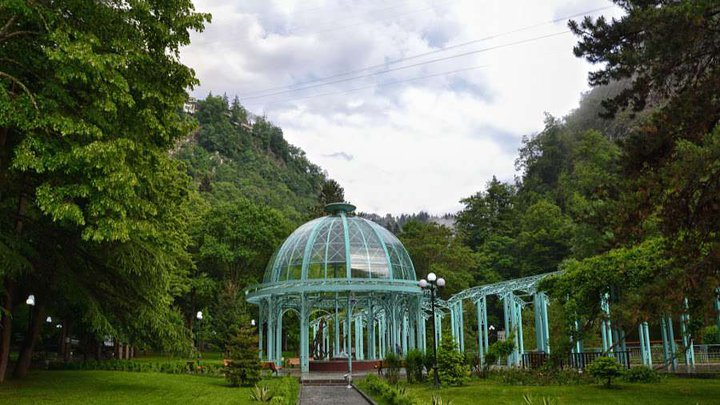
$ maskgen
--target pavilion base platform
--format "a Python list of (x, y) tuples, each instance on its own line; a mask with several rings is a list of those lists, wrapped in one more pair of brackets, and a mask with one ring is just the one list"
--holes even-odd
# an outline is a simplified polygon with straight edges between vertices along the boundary
[[(310, 372), (332, 372), (336, 373), (341, 372), (348, 372), (348, 359), (339, 359), (325, 360), (310, 360), (309, 367)], [(353, 373), (365, 373), (376, 370), (380, 360), (352, 360), (352, 367)]]

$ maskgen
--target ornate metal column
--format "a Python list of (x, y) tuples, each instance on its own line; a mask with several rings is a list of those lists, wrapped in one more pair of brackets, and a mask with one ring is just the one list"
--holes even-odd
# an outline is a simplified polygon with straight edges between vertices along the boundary
[(277, 314), (276, 324), (275, 341), (275, 361), (277, 365), (281, 365), (283, 356), (282, 353), (282, 332), (283, 310), (282, 305), (278, 305), (279, 308), (276, 310)]
[(309, 335), (309, 304), (304, 294), (301, 294), (300, 317), (300, 366), (303, 373), (309, 372)]
[(367, 359), (376, 359), (375, 344), (376, 346), (375, 333), (375, 315), (373, 302), (371, 297), (369, 300), (367, 312)]
[(267, 311), (268, 316), (267, 327), (267, 361), (274, 361), (276, 353), (275, 348), (276, 312), (275, 303), (271, 296), (267, 301)]
[(665, 364), (673, 371), (677, 370), (676, 345), (674, 339), (674, 335), (672, 323), (672, 319), (668, 314), (661, 319), (661, 331), (663, 339), (663, 351)]
[(538, 351), (550, 354), (549, 334), (549, 330), (547, 312), (547, 305), (548, 307), (547, 297), (543, 292), (534, 293), (533, 301), (534, 300), (535, 329), (536, 339), (536, 347)]
[(485, 355), (488, 349), (488, 333), (487, 314), (486, 297), (483, 296), (476, 301), (477, 312), (478, 326), (478, 350), (480, 359), (480, 363), (484, 365), (485, 361)]
[(641, 322), (638, 327), (639, 331), (639, 336), (641, 351), (641, 357), (643, 365), (650, 367), (652, 366), (652, 353), (650, 344), (649, 333), (649, 329), (648, 322)]
[(688, 368), (692, 370), (695, 368), (695, 358), (694, 353), (693, 340), (689, 330), (689, 320), (690, 322), (688, 301), (686, 297), (684, 300), (684, 311), (681, 317), (681, 331), (683, 342), (683, 346), (686, 348), (685, 353), (685, 363)]

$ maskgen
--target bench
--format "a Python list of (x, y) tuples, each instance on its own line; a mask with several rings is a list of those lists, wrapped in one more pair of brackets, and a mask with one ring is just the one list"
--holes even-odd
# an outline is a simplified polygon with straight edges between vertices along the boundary
[(300, 365), (300, 358), (288, 358), (287, 362), (287, 366), (290, 367), (299, 367)]
[(269, 369), (276, 375), (278, 375), (278, 371), (282, 368), (281, 366), (277, 366), (274, 361), (264, 361), (266, 362), (261, 362), (261, 369)]
[[(377, 369), (378, 375), (383, 375), (383, 369), (384, 369), (388, 368), (388, 364), (386, 361), (382, 360), (383, 361), (377, 361), (374, 366), (375, 369)], [(405, 361), (401, 361), (400, 364), (399, 368), (406, 368), (406, 364)]]

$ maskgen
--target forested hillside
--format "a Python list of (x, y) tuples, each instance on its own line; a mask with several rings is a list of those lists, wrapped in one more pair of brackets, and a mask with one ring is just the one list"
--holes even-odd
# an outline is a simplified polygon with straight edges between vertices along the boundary
[(189, 288), (178, 300), (185, 316), (187, 325), (192, 328), (197, 310), (204, 310), (204, 328), (207, 342), (223, 345), (246, 312), (242, 291), (247, 285), (261, 281), (265, 267), (273, 252), (292, 231), (302, 223), (322, 213), (322, 207), (326, 202), (343, 201), (343, 189), (335, 181), (328, 179), (319, 167), (308, 160), (302, 150), (289, 144), (284, 138), (282, 130), (262, 117), (253, 116), (240, 105), (237, 99), (229, 103), (227, 97), (211, 96), (198, 101), (194, 115), (199, 127), (180, 142), (174, 153), (177, 158), (184, 162), (198, 192), (193, 202), (194, 218), (190, 227), (192, 242), (190, 249), (195, 265), (189, 277)]
[(200, 127), (179, 149), (177, 157), (188, 164), (190, 174), (203, 192), (212, 192), (220, 187), (225, 193), (237, 191), (252, 202), (280, 210), (290, 221), (297, 222), (307, 219), (318, 203), (318, 196), (326, 179), (320, 167), (310, 162), (302, 150), (290, 144), (284, 139), (282, 130), (262, 117), (251, 116), (240, 104), (236, 98), (230, 105), (227, 98), (209, 95), (205, 100), (198, 101), (195, 115)]

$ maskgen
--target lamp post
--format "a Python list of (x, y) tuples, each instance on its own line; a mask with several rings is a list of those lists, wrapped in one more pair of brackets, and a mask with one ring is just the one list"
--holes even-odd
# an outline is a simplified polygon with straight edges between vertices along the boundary
[(436, 340), (435, 309), (435, 302), (436, 290), (445, 286), (445, 281), (443, 277), (438, 278), (435, 273), (432, 272), (427, 275), (427, 280), (422, 278), (419, 282), (419, 286), (423, 289), (429, 289), (431, 293), (432, 327), (433, 335), (433, 350), (434, 356), (433, 360), (434, 378), (434, 383), (435, 387), (440, 387), (440, 382), (438, 373), (437, 358), (437, 344)]
[(29, 332), (31, 328), (32, 318), (33, 307), (35, 306), (35, 298), (34, 294), (30, 294), (26, 300), (26, 304), (29, 306), (28, 313), (28, 330)]
[(202, 311), (198, 311), (196, 315), (197, 322), (196, 331), (196, 342), (198, 349), (199, 356), (201, 357), (201, 351), (200, 330), (200, 322), (203, 318), (203, 313)]

